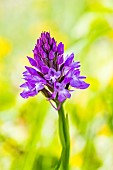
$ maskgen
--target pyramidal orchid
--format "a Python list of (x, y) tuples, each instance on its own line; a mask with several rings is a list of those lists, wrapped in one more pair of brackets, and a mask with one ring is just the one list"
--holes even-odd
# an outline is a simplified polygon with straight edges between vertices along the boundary
[[(62, 105), (66, 99), (71, 97), (71, 92), (74, 90), (70, 90), (70, 87), (74, 87), (76, 89), (85, 89), (89, 87), (89, 84), (84, 81), (86, 78), (85, 76), (81, 76), (80, 71), (80, 62), (75, 62), (74, 59), (74, 53), (70, 54), (65, 57), (64, 54), (64, 44), (61, 42), (57, 44), (56, 40), (50, 36), (50, 33), (46, 32), (42, 32), (40, 37), (37, 41), (35, 46), (33, 50), (33, 53), (34, 57), (32, 58), (27, 56), (28, 59), (31, 65), (31, 67), (25, 66), (25, 70), (26, 69), (23, 73), (23, 77), (25, 81), (26, 82), (19, 87), (25, 89), (19, 94), (24, 98), (32, 97), (36, 95), (41, 91), (44, 95), (50, 102), (55, 109), (58, 110), (59, 116), (59, 131), (62, 147), (62, 152), (61, 157), (57, 166), (56, 167), (58, 170), (61, 165), (63, 169), (68, 170), (69, 166), (69, 150), (70, 146), (69, 137), (69, 130), (68, 119), (67, 115), (65, 116)], [(55, 102), (57, 107), (53, 106), (53, 102)]]
[(74, 54), (67, 55), (65, 59), (64, 54), (64, 45), (61, 41), (58, 45), (54, 38), (50, 38), (50, 33), (46, 32), (42, 32), (44, 33), (41, 33), (41, 37), (38, 39), (33, 51), (34, 57), (35, 58), (27, 57), (31, 65), (31, 67), (25, 66), (26, 70), (23, 74), (24, 80), (25, 78), (25, 83), (20, 86), (20, 87), (24, 88), (23, 92), (19, 94), (24, 98), (32, 97), (36, 95), (41, 91), (46, 97), (49, 101), (51, 100), (55, 101), (59, 103), (59, 107), (56, 109), (60, 109), (61, 103), (63, 103), (66, 99), (71, 97), (71, 90), (69, 90), (70, 86), (75, 88), (76, 89), (86, 89), (90, 85), (83, 80), (87, 77), (80, 75), (80, 62), (74, 62)]

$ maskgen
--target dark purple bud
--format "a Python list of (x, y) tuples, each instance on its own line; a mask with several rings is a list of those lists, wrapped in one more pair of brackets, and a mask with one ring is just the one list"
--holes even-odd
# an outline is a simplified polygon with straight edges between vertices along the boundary
[(48, 43), (44, 44), (44, 49), (47, 51), (51, 50), (50, 49), (50, 47)]
[(49, 59), (52, 60), (53, 60), (55, 56), (54, 57), (54, 52), (51, 50), (49, 54)]
[(49, 44), (52, 45), (52, 38), (49, 38)]
[(52, 49), (55, 53), (57, 50), (56, 42), (54, 38), (52, 38)]
[(61, 41), (58, 45), (57, 49), (58, 53), (59, 54), (63, 54), (64, 52), (64, 43), (63, 45)]
[(50, 38), (50, 33), (46, 32), (46, 37), (49, 38)]
[(63, 57), (63, 55), (59, 55), (61, 56), (58, 56), (57, 60), (57, 64), (62, 64), (64, 60)]
[(47, 56), (47, 54), (43, 51), (41, 51), (41, 56), (42, 58), (46, 58)]

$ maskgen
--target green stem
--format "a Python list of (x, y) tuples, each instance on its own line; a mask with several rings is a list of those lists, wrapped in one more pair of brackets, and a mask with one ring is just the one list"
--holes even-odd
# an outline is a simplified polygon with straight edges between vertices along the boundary
[(61, 157), (60, 159), (58, 168), (61, 167), (61, 170), (68, 170), (69, 168), (69, 163), (70, 147), (70, 139), (69, 130), (68, 115), (65, 116), (63, 108), (63, 107), (62, 105), (59, 111), (58, 110), (59, 118), (59, 134), (62, 147), (62, 152)]

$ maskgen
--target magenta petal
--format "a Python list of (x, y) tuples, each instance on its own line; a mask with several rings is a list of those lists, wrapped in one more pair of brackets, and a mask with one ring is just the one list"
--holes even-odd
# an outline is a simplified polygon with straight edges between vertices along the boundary
[(80, 88), (81, 84), (81, 82), (77, 79), (72, 79), (70, 82), (70, 84), (71, 86), (76, 88)]
[(30, 74), (37, 75), (37, 71), (33, 68), (25, 66), (25, 67), (28, 71)]
[(61, 74), (61, 71), (57, 71), (55, 74), (56, 78), (59, 78)]
[(64, 89), (61, 91), (59, 91), (58, 96), (58, 100), (61, 102), (65, 101), (66, 99), (71, 97), (71, 94), (67, 91), (69, 90)]
[(86, 76), (80, 76), (77, 78), (82, 79), (86, 79)]
[(70, 98), (71, 96), (71, 95), (68, 90), (65, 89), (64, 92), (64, 96), (65, 94), (66, 98)]
[(36, 95), (36, 91), (35, 90), (33, 91), (25, 91), (25, 90), (21, 93), (19, 94), (24, 98), (28, 98), (30, 96), (35, 96)]
[(64, 45), (61, 41), (58, 45), (57, 50), (58, 50), (58, 54), (60, 54), (60, 55), (64, 53)]
[(35, 60), (33, 58), (27, 57), (29, 61), (32, 66), (37, 66), (37, 64)]
[(74, 54), (73, 53), (69, 56), (68, 57), (65, 62), (65, 66), (70, 66), (70, 64), (72, 64), (74, 58)]
[(20, 93), (20, 96), (23, 98), (28, 98), (28, 96), (25, 91), (24, 91)]
[(54, 38), (52, 38), (52, 51), (56, 52), (57, 50), (56, 42)]
[(80, 62), (73, 62), (71, 65), (71, 67), (75, 68), (79, 68), (80, 66)]
[(72, 77), (65, 77), (63, 81), (64, 86), (65, 85), (69, 83), (70, 83), (70, 82), (72, 79)]
[(60, 94), (59, 92), (58, 99), (59, 102), (63, 102), (67, 99), (66, 98), (62, 93)]
[(78, 77), (80, 75), (80, 71), (81, 70), (77, 69), (73, 71), (73, 74)]
[(88, 84), (83, 81), (78, 80), (80, 79), (73, 79), (70, 81), (70, 85), (73, 87), (80, 89), (85, 89), (89, 87), (89, 84)]
[(31, 74), (27, 71), (24, 71), (23, 74), (23, 76), (26, 76)]
[(26, 82), (23, 84), (19, 86), (22, 88), (26, 88), (27, 87), (27, 83)]
[(50, 76), (47, 74), (43, 77), (47, 80), (50, 80)]
[(51, 50), (49, 54), (49, 59), (52, 59), (50, 60), (54, 59), (55, 55), (54, 57), (54, 52)]
[(36, 89), (36, 91), (37, 93), (44, 88), (44, 85), (40, 82), (38, 83), (37, 83), (35, 87)]
[(63, 55), (60, 55), (59, 57), (58, 55), (57, 64), (62, 64), (64, 60), (63, 57)]
[(47, 74), (49, 70), (49, 67), (45, 66), (42, 66), (41, 69), (42, 73)]
[(89, 87), (91, 85), (87, 83), (86, 84), (83, 80), (82, 83), (80, 87), (80, 89), (85, 89)]

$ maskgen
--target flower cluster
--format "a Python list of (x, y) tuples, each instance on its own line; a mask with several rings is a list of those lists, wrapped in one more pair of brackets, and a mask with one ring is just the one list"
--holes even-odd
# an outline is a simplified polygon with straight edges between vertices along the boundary
[(54, 38), (50, 38), (50, 33), (46, 32), (42, 32), (40, 38), (38, 39), (33, 51), (34, 57), (34, 58), (27, 57), (32, 67), (29, 67), (25, 66), (26, 70), (23, 74), (24, 80), (25, 78), (25, 83), (20, 86), (20, 87), (24, 88), (24, 90), (20, 95), (24, 98), (32, 97), (33, 96), (37, 95), (40, 91), (50, 100), (56, 101), (60, 103), (64, 102), (66, 99), (71, 97), (71, 96), (69, 88), (70, 86), (74, 87), (78, 89), (84, 89), (88, 88), (89, 84), (85, 83), (84, 80), (86, 77), (80, 75), (80, 69), (79, 71), (80, 66), (80, 62), (74, 62), (74, 54), (68, 55), (64, 58), (64, 45), (61, 41), (58, 45)]

